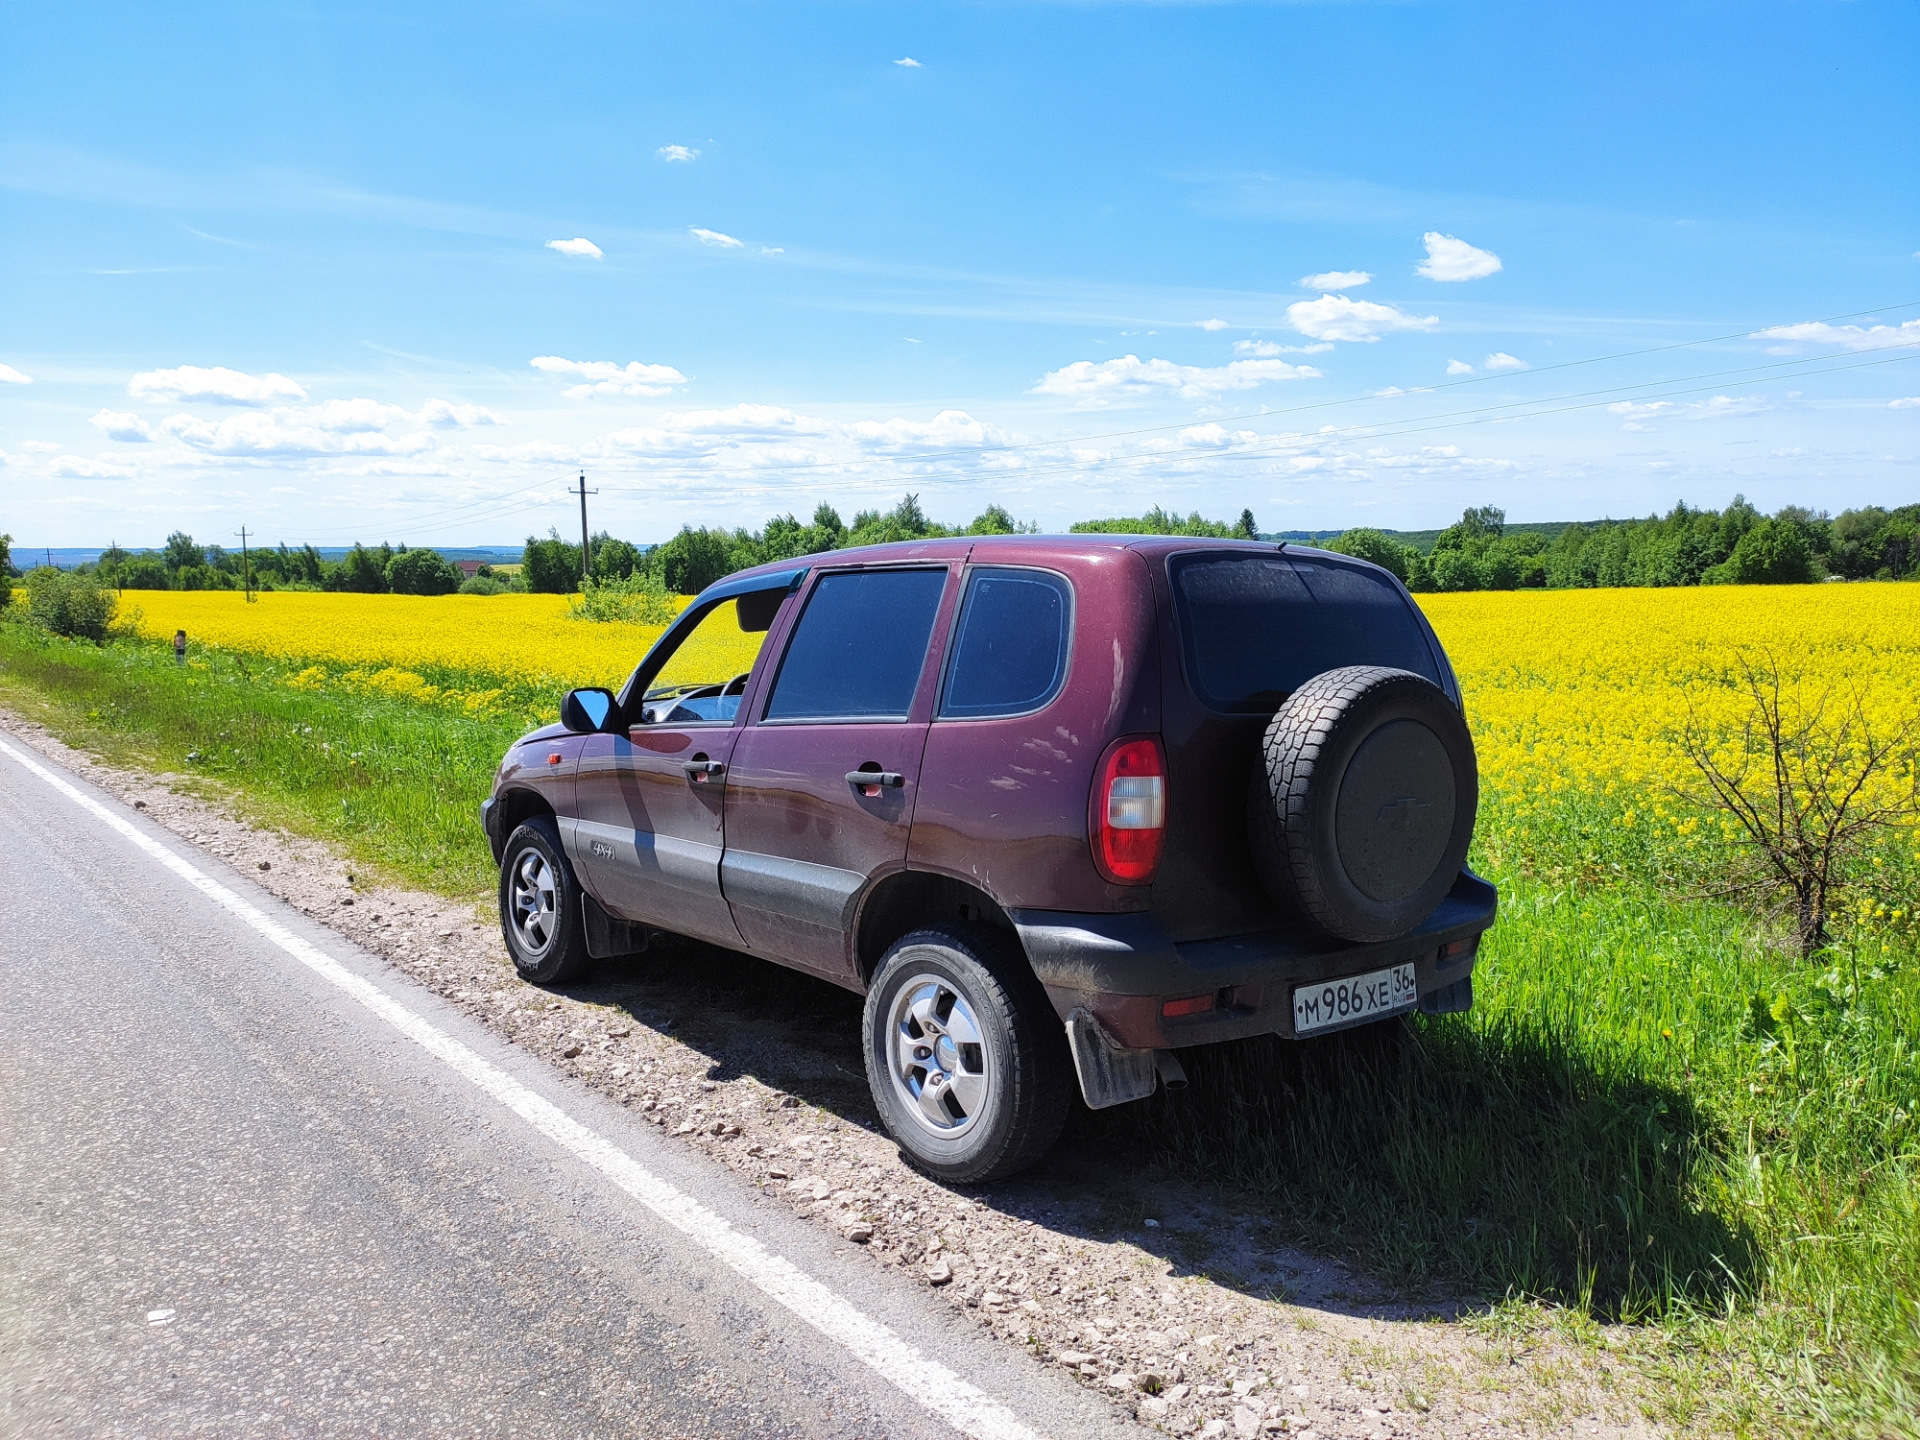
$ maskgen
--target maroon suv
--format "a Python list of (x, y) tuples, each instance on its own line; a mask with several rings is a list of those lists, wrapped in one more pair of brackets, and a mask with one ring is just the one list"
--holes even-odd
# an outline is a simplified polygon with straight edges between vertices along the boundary
[(597, 958), (643, 950), (653, 929), (691, 936), (809, 972), (865, 995), (864, 1054), (878, 1111), (912, 1162), (947, 1181), (985, 1181), (1033, 1164), (1055, 1141), (1074, 1096), (1108, 1107), (1184, 1081), (1176, 1049), (1268, 1032), (1299, 1039), (1409, 1012), (1468, 1009), (1478, 937), (1495, 919), (1495, 889), (1463, 867), (1477, 809), (1477, 771), (1453, 673), (1432, 629), (1393, 576), (1360, 560), (1292, 546), (1158, 537), (1076, 536), (954, 539), (835, 552), (743, 571), (704, 591), (649, 651), (619, 695), (587, 688), (566, 695), (560, 720), (513, 745), (482, 814), (499, 865), (502, 930), (520, 974), (542, 985), (580, 979)]

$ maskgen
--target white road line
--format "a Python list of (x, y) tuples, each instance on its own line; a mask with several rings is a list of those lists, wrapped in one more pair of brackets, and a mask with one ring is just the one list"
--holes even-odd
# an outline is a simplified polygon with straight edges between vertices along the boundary
[(299, 962), (346, 993), (570, 1153), (589, 1164), (751, 1284), (856, 1356), (912, 1399), (976, 1440), (1040, 1440), (1039, 1435), (1004, 1405), (914, 1347), (797, 1266), (731, 1226), (724, 1218), (645, 1168), (611, 1142), (514, 1079), (362, 977), (357, 976), (219, 882), (12, 745), (0, 739), (0, 750), (116, 831)]

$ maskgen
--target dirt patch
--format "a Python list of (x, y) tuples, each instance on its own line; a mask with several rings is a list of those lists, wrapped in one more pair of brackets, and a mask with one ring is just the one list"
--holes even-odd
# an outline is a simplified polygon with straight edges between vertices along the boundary
[(1645, 1416), (1648, 1334), (1545, 1322), (1493, 1325), (1455, 1302), (1394, 1295), (1339, 1264), (1272, 1241), (1259, 1215), (1194, 1186), (1071, 1143), (1035, 1173), (980, 1191), (949, 1191), (908, 1168), (879, 1127), (861, 1067), (859, 998), (764, 962), (665, 936), (645, 954), (605, 964), (594, 983), (555, 993), (521, 983), (507, 958), (487, 895), (466, 903), (372, 882), (321, 843), (248, 826), (211, 801), (175, 790), (184, 777), (144, 775), (90, 760), (33, 724), (0, 710), (0, 727), (253, 879), (519, 1045), (587, 1083), (864, 1248), (866, 1262), (902, 1268), (991, 1333), (1107, 1392), (1116, 1406), (1175, 1435), (1321, 1437), (1484, 1434), (1657, 1435)]

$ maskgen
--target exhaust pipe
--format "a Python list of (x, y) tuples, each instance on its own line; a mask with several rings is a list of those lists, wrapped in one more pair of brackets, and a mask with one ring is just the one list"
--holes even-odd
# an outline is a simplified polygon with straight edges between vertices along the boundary
[(1182, 1066), (1171, 1050), (1156, 1050), (1154, 1054), (1154, 1063), (1162, 1086), (1169, 1092), (1182, 1090), (1188, 1086), (1188, 1078)]

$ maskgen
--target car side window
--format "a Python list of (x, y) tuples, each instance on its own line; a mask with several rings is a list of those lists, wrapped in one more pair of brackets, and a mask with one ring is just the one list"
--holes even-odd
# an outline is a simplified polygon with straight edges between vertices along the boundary
[(941, 718), (973, 718), (1024, 714), (1043, 707), (1057, 694), (1066, 674), (1070, 634), (1071, 592), (1065, 579), (1042, 570), (980, 567), (971, 573), (956, 629), (939, 711)]
[(768, 634), (764, 618), (748, 611), (759, 595), (721, 601), (705, 614), (659, 667), (646, 691), (641, 712), (641, 723), (677, 725), (733, 721), (748, 679)]
[(947, 577), (946, 569), (851, 572), (825, 575), (815, 585), (787, 649), (765, 713), (766, 720), (905, 720), (909, 714)]

